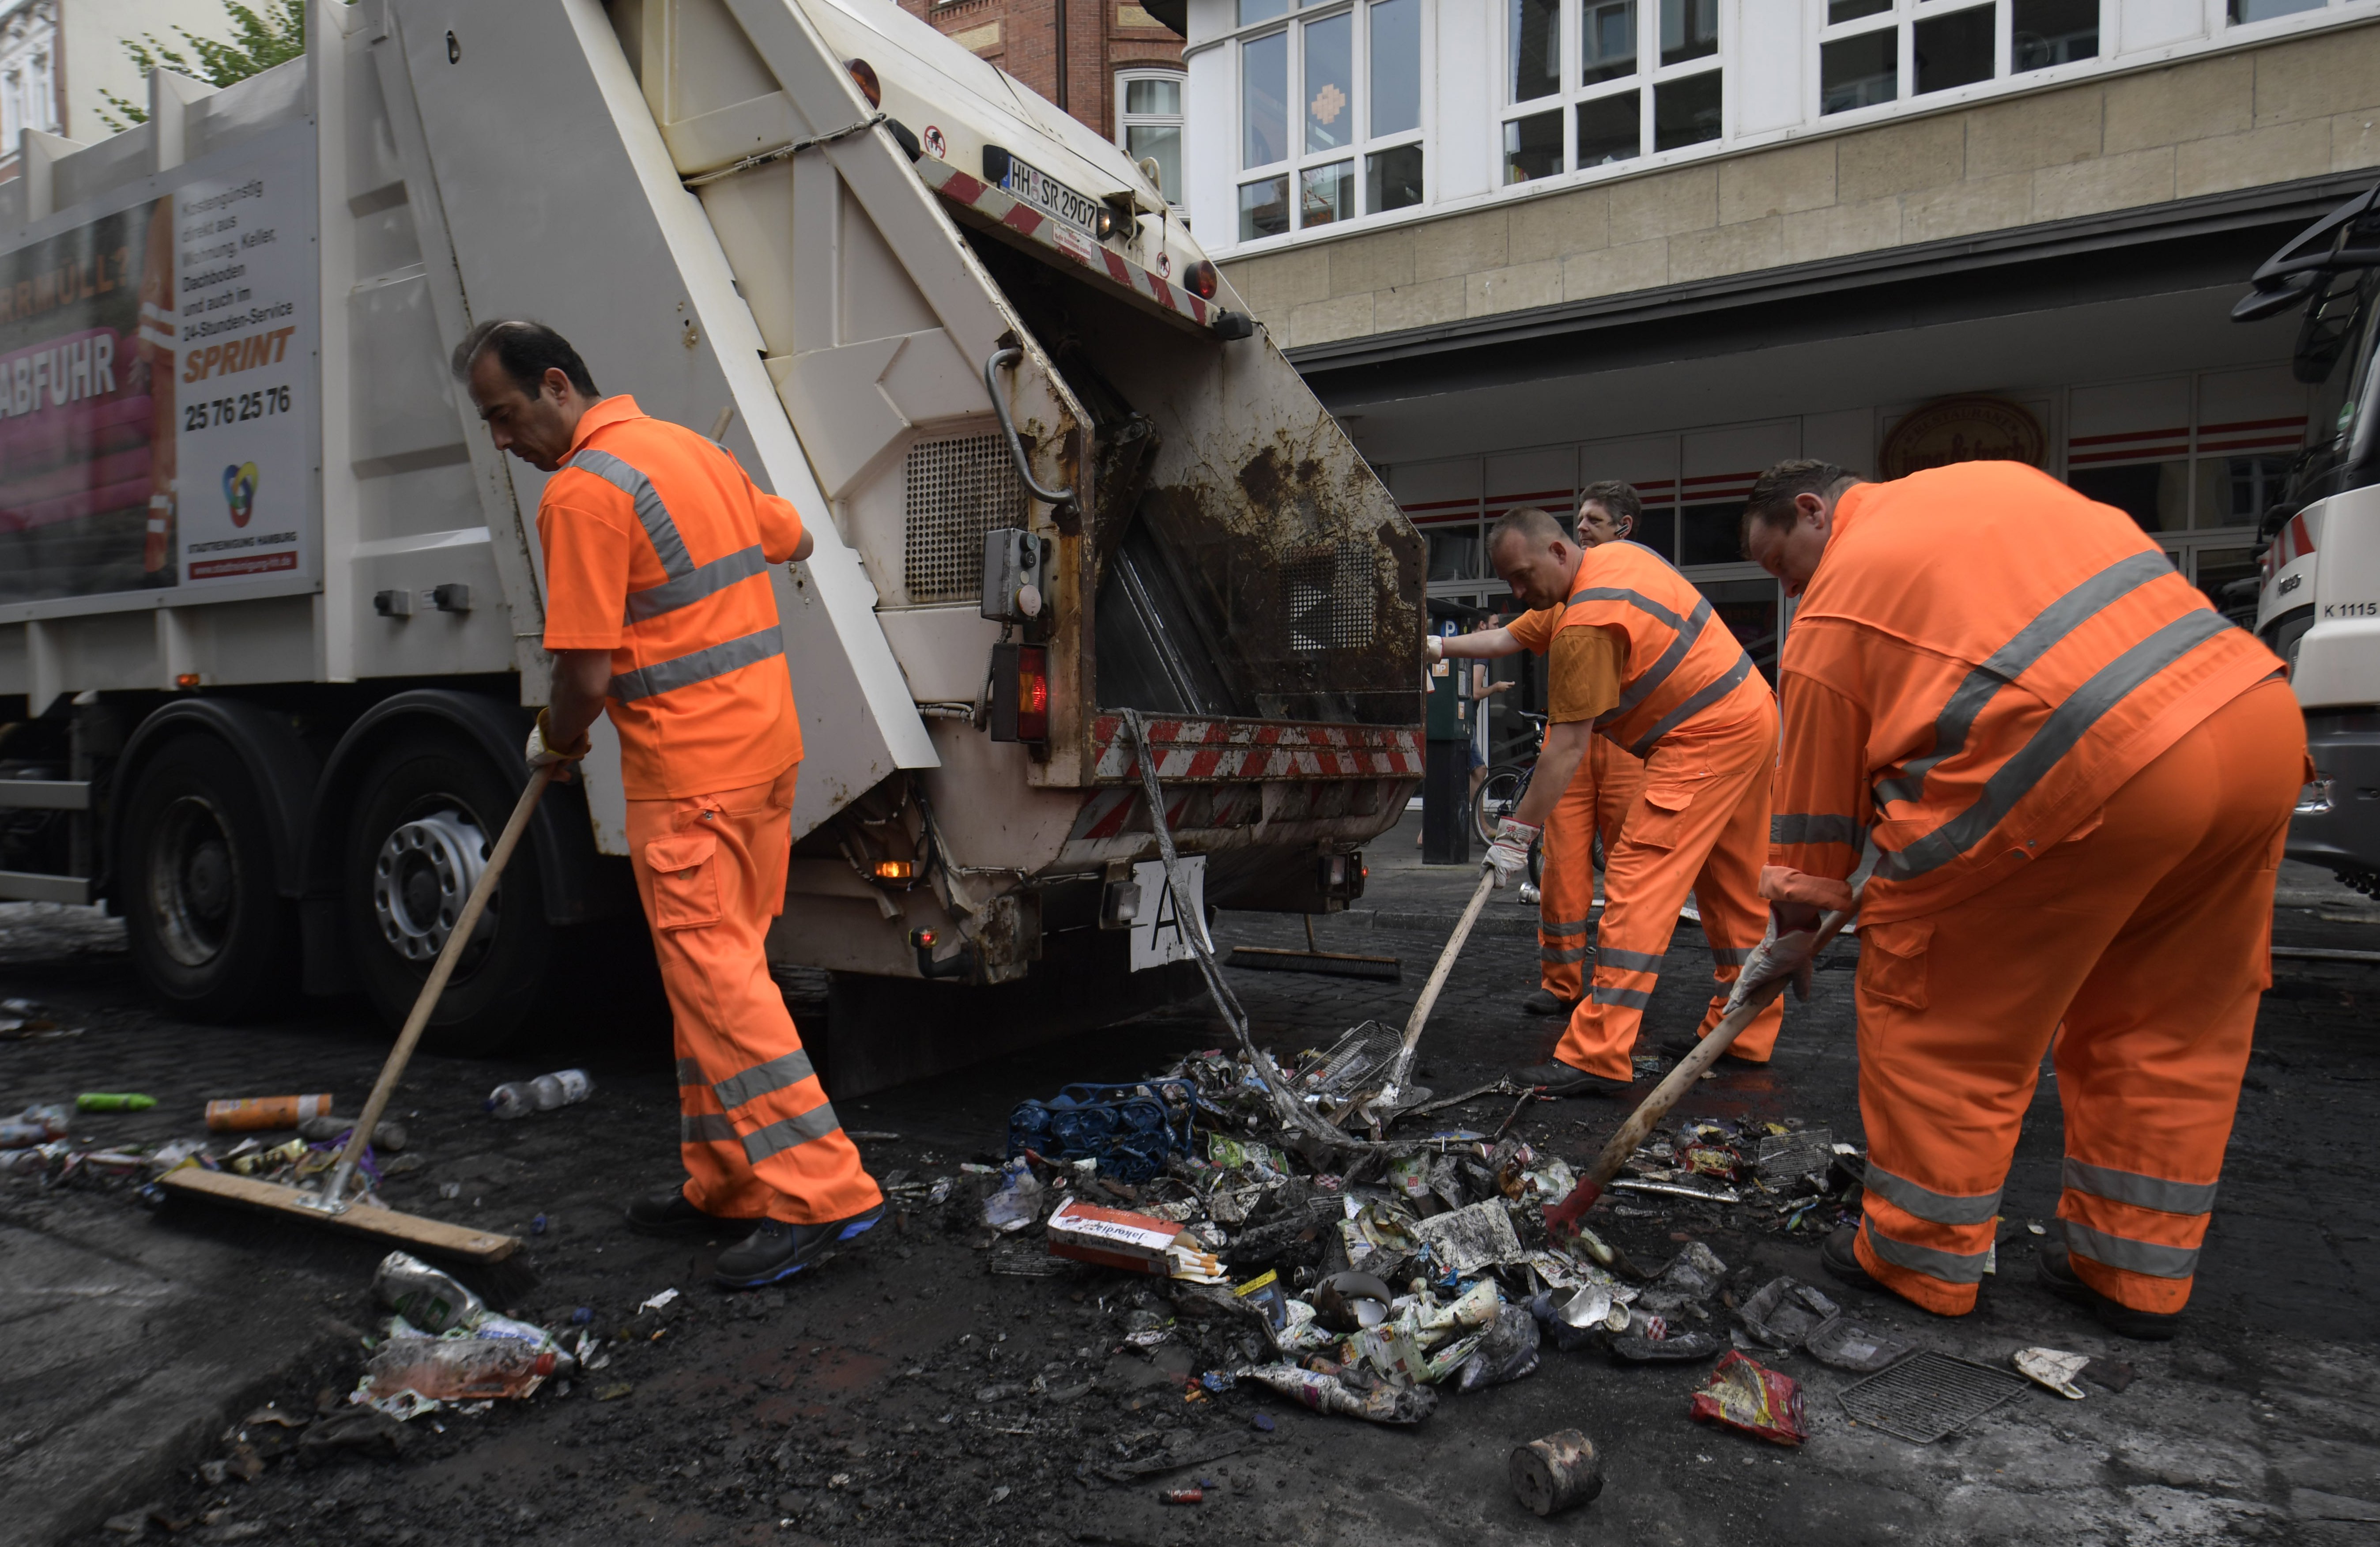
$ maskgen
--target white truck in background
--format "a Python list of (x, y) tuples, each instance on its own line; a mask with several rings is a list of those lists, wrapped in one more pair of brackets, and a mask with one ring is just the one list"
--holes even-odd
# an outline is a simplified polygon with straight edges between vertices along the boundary
[(2293, 464), (2281, 501), (2265, 517), (2263, 572), (2255, 619), (2257, 634), (2289, 664), (2291, 685), (2303, 711), (2316, 775), (2301, 793), (2287, 842), (2289, 857), (2329, 868), (2348, 885), (2380, 897), (2380, 187), (2374, 187), (2308, 228), (2262, 266), (2232, 315), (2249, 322), (2301, 305), (2304, 314), (2294, 362), (2298, 379), (2319, 387), (2307, 447)]
[[(1169, 975), (1126, 970), (1154, 834), (1123, 710), (1144, 713), (1177, 839), (1202, 861), (1207, 905), (1326, 912), (1362, 890), (1361, 845), (1396, 821), (1420, 775), (1421, 543), (1386, 491), (1200, 252), (1148, 177), (1115, 147), (885, 0), (361, 0), (310, 6), (308, 55), (221, 91), (158, 71), (147, 124), (90, 146), (27, 131), (21, 177), (0, 190), (0, 897), (105, 902), (125, 915), (142, 975), (186, 1014), (247, 1015), (285, 992), (365, 993), (394, 1020), (409, 1004), (523, 779), (518, 747), (545, 684), (534, 472), (494, 453), (446, 362), (474, 320), (534, 316), (576, 343), (602, 390), (714, 435), (810, 521), (817, 552), (773, 575), (806, 744), (777, 964), (835, 973), (833, 1076), (841, 1095), (998, 1051), (991, 1004), (1025, 999), (1036, 1030), (1061, 1029), (1070, 1005), (1111, 1017)], [(601, 723), (583, 783), (551, 794), (431, 1029), (449, 1048), (494, 1048), (637, 929), (614, 744)]]

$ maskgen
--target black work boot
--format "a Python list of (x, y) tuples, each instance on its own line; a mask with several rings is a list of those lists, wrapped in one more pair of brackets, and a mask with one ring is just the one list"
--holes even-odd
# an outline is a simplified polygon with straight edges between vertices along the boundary
[(1516, 1071), (1509, 1077), (1515, 1084), (1541, 1089), (1548, 1096), (1615, 1095), (1625, 1094), (1633, 1088), (1632, 1082), (1610, 1079), (1577, 1069), (1555, 1059), (1547, 1063)]
[(1867, 1291), (1890, 1294), (1891, 1290), (1870, 1273), (1859, 1261), (1853, 1249), (1858, 1228), (1854, 1225), (1843, 1225), (1831, 1232), (1822, 1245), (1820, 1254), (1821, 1265), (1829, 1274), (1844, 1284)]
[(650, 1234), (694, 1234), (714, 1230), (729, 1230), (756, 1223), (750, 1220), (707, 1214), (686, 1199), (682, 1185), (638, 1197), (626, 1205), (625, 1217), (633, 1228)]
[(1541, 1017), (1569, 1017), (1574, 1010), (1577, 1001), (1562, 999), (1541, 986), (1523, 999), (1521, 1007), (1525, 1014)]
[(885, 1210), (881, 1203), (861, 1213), (844, 1220), (814, 1224), (795, 1224), (764, 1218), (756, 1230), (743, 1241), (722, 1252), (716, 1264), (715, 1280), (722, 1288), (756, 1288), (778, 1282), (832, 1256), (833, 1248), (868, 1231), (882, 1219)]
[(2046, 1240), (2036, 1247), (2036, 1280), (2046, 1288), (2063, 1298), (2091, 1309), (2105, 1326), (2122, 1336), (2142, 1341), (2169, 1341), (2177, 1335), (2180, 1320), (2179, 1313), (2159, 1313), (2130, 1308), (2099, 1293), (2074, 1271), (2065, 1245)]

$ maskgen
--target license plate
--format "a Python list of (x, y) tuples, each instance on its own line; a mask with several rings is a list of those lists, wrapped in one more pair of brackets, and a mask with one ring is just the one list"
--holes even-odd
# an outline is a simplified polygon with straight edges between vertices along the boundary
[(1013, 155), (1000, 186), (1007, 192), (1048, 213), (1097, 237), (1099, 202)]

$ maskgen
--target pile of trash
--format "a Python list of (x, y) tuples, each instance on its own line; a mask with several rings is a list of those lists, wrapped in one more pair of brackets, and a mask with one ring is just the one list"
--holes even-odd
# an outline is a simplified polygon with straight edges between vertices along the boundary
[[(1742, 1208), (1754, 1215), (1740, 1222), (1790, 1233), (1823, 1235), (1857, 1217), (1865, 1165), (1857, 1146), (1836, 1141), (1828, 1129), (1788, 1120), (1682, 1119), (1671, 1131), (1655, 1131), (1609, 1188), (1619, 1200), (1682, 1200), (1719, 1208)], [(1624, 1206), (1620, 1217), (1632, 1217)]]
[[(355, 1127), (355, 1119), (331, 1115), (329, 1097), (272, 1098), (262, 1102), (209, 1102), (209, 1127), (226, 1138), (176, 1139), (152, 1144), (106, 1143), (71, 1135), (78, 1115), (145, 1110), (155, 1103), (147, 1096), (85, 1094), (75, 1104), (40, 1103), (0, 1122), (0, 1175), (37, 1179), (45, 1185), (129, 1191), (153, 1205), (164, 1200), (155, 1179), (187, 1165), (302, 1188), (314, 1188), (334, 1165)], [(408, 1138), (401, 1123), (385, 1120), (377, 1125), (358, 1168), (374, 1188), (386, 1176), (417, 1168), (420, 1162), (401, 1157)], [(310, 1115), (296, 1115), (302, 1103), (309, 1103)], [(369, 1191), (363, 1200), (378, 1201)]]
[(374, 1273), (373, 1292), (392, 1313), (383, 1323), (358, 1384), (347, 1400), (403, 1421), (452, 1406), (465, 1412), (484, 1412), (495, 1399), (527, 1399), (552, 1377), (566, 1395), (569, 1377), (599, 1346), (591, 1333), (581, 1329), (571, 1350), (545, 1327), (496, 1313), (459, 1281), (400, 1250), (383, 1258)]

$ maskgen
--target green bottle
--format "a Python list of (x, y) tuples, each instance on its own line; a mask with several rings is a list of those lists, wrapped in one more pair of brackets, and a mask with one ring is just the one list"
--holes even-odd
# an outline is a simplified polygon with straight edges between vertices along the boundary
[(85, 1092), (77, 1097), (77, 1109), (86, 1113), (105, 1112), (133, 1112), (149, 1110), (156, 1105), (154, 1098), (144, 1094)]

